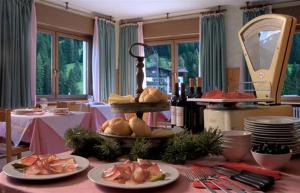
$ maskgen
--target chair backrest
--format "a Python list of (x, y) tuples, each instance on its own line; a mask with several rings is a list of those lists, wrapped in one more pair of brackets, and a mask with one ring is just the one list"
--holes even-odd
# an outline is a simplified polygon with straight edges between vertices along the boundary
[(11, 134), (11, 110), (9, 109), (0, 109), (0, 122), (5, 122), (6, 134), (5, 138), (6, 154), (6, 158), (7, 162), (10, 162), (12, 157), (12, 151)]

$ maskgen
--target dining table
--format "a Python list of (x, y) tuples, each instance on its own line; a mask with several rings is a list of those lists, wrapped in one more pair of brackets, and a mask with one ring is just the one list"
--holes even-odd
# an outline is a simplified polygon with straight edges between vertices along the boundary
[[(63, 178), (50, 180), (40, 181), (19, 180), (6, 176), (2, 171), (0, 174), (0, 193), (57, 193), (61, 192), (66, 193), (118, 193), (136, 193), (140, 192), (147, 193), (191, 193), (208, 192), (206, 189), (194, 188), (190, 182), (184, 178), (181, 174), (178, 179), (172, 183), (164, 186), (146, 189), (129, 189), (111, 188), (95, 184), (95, 183), (88, 179), (87, 175), (90, 170), (94, 168), (100, 167), (108, 162), (100, 161), (94, 158), (89, 158), (90, 166), (83, 172)], [(281, 179), (276, 181), (272, 188), (267, 192), (274, 193), (295, 193), (299, 192), (300, 174), (300, 167), (298, 167), (300, 163), (300, 158), (294, 158), (288, 163), (284, 169), (280, 171), (281, 175)], [(206, 156), (195, 160), (189, 161), (184, 165), (168, 164), (168, 165), (173, 167), (180, 171), (188, 169), (194, 164), (207, 164), (211, 165), (215, 164), (226, 163), (224, 157), (220, 156)], [(253, 160), (247, 158), (247, 164), (253, 165), (254, 167), (258, 167)], [(70, 154), (70, 151), (62, 154)], [(99, 172), (99, 178), (102, 176)], [(157, 161), (155, 162), (162, 163), (161, 161)], [(218, 193), (223, 191), (217, 190)]]
[[(49, 112), (37, 112), (22, 114), (16, 114), (12, 111), (11, 118), (11, 130), (12, 142), (17, 146), (21, 143), (25, 142), (30, 144), (29, 148), (32, 153), (39, 154), (60, 153), (69, 150), (65, 145), (64, 134), (69, 128), (80, 127), (89, 129), (93, 130), (90, 125), (91, 125), (91, 114), (88, 112), (70, 112), (66, 114), (56, 114)], [(5, 123), (0, 123), (0, 136), (5, 136)]]

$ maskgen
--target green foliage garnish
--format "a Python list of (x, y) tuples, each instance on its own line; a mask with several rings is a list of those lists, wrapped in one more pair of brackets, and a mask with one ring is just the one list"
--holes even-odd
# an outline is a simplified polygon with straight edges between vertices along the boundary
[(188, 159), (189, 159), (193, 158), (192, 154), (190, 153), (194, 151), (193, 148), (194, 148), (193, 143), (193, 139), (192, 135), (187, 132), (184, 132), (184, 133), (177, 135), (171, 138), (167, 141), (166, 147), (164, 153), (163, 151), (162, 160), (163, 160), (167, 162), (176, 163), (183, 163)]
[(137, 158), (145, 158), (143, 159), (149, 158), (149, 154), (151, 146), (151, 141), (144, 138), (139, 138), (137, 139), (136, 139), (132, 147), (131, 148), (129, 155), (130, 160), (137, 160)]
[(22, 164), (18, 163), (15, 163), (11, 165), (16, 169), (24, 169), (28, 167), (27, 165)]
[[(120, 147), (117, 142), (113, 140), (107, 141), (101, 138), (96, 132), (90, 131), (86, 129), (80, 128), (70, 128), (72, 129), (68, 129), (64, 135), (65, 141), (66, 141), (66, 145), (74, 150), (73, 154), (79, 155), (85, 157), (95, 156), (96, 157), (100, 159), (107, 160), (115, 160), (120, 154)], [(112, 143), (110, 144), (107, 143)]]
[(93, 132), (86, 129), (80, 128), (71, 128), (66, 131), (64, 135), (65, 140), (68, 147), (75, 149), (92, 148), (94, 145), (99, 144), (103, 141), (100, 137), (96, 132)]
[[(185, 161), (209, 154), (213, 154), (218, 155), (222, 153), (221, 142), (222, 135), (220, 131), (216, 129), (209, 129), (208, 131), (204, 131), (199, 134), (193, 134), (186, 132), (178, 134), (161, 142), (160, 146), (156, 147), (152, 146), (151, 140), (143, 138), (137, 138), (129, 151), (129, 158), (132, 160), (137, 160), (137, 158), (152, 159), (161, 159), (170, 163), (185, 163)], [(64, 136), (68, 147), (74, 149), (73, 155), (74, 154), (86, 157), (93, 156), (101, 160), (115, 161), (120, 156), (128, 153), (128, 149), (121, 148), (120, 143), (115, 139), (102, 139), (98, 133), (79, 128), (68, 129)]]
[(208, 131), (204, 131), (198, 135), (195, 135), (193, 138), (194, 149), (196, 157), (200, 156), (201, 155), (213, 154), (214, 155), (220, 155), (222, 152), (222, 146), (221, 148), (222, 140), (222, 134), (219, 130), (210, 128)]
[(215, 129), (209, 129), (208, 131), (204, 131), (201, 133), (196, 135), (186, 132), (182, 134), (173, 137), (168, 140), (165, 150), (162, 155), (162, 160), (172, 163), (178, 163), (183, 164), (187, 160), (194, 159), (200, 156), (209, 154), (213, 154), (218, 155), (222, 153), (221, 142), (221, 138), (222, 136), (220, 131)]
[(106, 139), (108, 140), (104, 140), (101, 144), (97, 145), (94, 146), (94, 156), (100, 160), (115, 161), (117, 157), (119, 157), (121, 154), (122, 153), (120, 144), (116, 141), (112, 139)]

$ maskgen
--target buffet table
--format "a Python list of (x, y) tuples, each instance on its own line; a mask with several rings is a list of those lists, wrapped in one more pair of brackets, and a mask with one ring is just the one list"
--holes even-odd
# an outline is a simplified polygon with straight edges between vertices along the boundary
[[(9, 178), (2, 171), (0, 174), (0, 193), (52, 193), (56, 192), (73, 193), (81, 192), (100, 193), (122, 193), (141, 192), (141, 190), (126, 190), (110, 188), (105, 187), (95, 184), (87, 178), (87, 174), (90, 169), (97, 167), (104, 163), (93, 158), (90, 158), (90, 167), (85, 171), (76, 175), (56, 180), (40, 181), (21, 181)], [(275, 193), (292, 193), (299, 192), (300, 173), (300, 169), (298, 166), (300, 163), (300, 158), (289, 161), (291, 162), (286, 166), (286, 170), (282, 172), (282, 179), (276, 182), (271, 191), (268, 192)], [(147, 189), (142, 190), (143, 193), (153, 193), (157, 192), (162, 193), (189, 193), (208, 192), (207, 190), (194, 188), (192, 186), (183, 176), (180, 176), (178, 180), (168, 185), (157, 188)], [(185, 169), (190, 168), (191, 164), (194, 163), (206, 164), (217, 163), (225, 160), (221, 157), (207, 157), (207, 158), (187, 163), (186, 165), (170, 165), (178, 169)]]
[[(12, 114), (11, 118), (12, 130), (12, 140), (15, 145), (19, 145), (20, 141), (30, 143), (30, 151), (37, 154), (59, 153), (64, 152), (68, 149), (65, 146), (65, 142), (63, 138), (64, 134), (67, 129), (76, 127), (80, 126), (84, 128), (90, 128), (91, 117), (90, 113), (82, 112), (72, 112), (67, 115), (57, 115), (50, 113), (38, 113), (34, 114), (18, 115)], [(0, 135), (5, 137), (5, 129), (2, 127), (5, 127), (4, 123), (1, 123), (0, 126), (1, 130)]]

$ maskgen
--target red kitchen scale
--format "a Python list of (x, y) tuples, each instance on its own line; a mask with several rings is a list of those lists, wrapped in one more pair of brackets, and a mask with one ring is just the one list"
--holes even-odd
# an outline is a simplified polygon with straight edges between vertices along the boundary
[[(204, 112), (204, 126), (206, 129), (211, 128), (217, 128), (224, 131), (229, 130), (239, 130), (243, 129), (243, 122), (246, 117), (271, 115), (276, 116), (293, 116), (293, 111), (291, 105), (281, 105), (281, 94), (287, 68), (287, 66), (296, 25), (296, 19), (292, 16), (276, 14), (268, 14), (254, 18), (239, 30), (238, 36), (252, 81), (256, 98), (242, 99), (219, 99), (211, 98), (189, 99), (187, 100), (208, 105)], [(250, 105), (249, 102), (256, 103)]]

